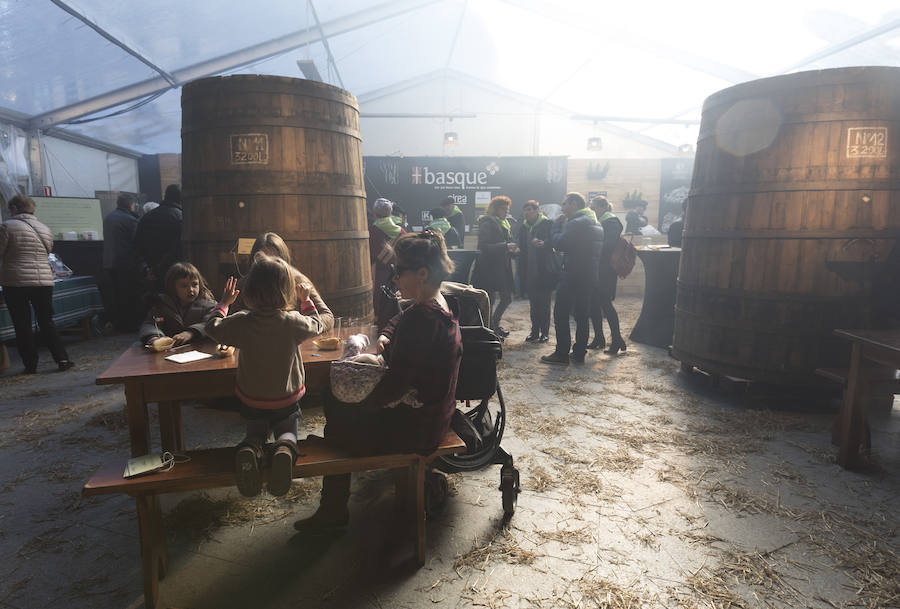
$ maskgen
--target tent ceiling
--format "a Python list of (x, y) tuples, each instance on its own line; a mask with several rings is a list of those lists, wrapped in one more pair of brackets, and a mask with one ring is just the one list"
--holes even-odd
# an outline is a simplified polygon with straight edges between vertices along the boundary
[[(735, 5), (717, 1), (604, 3), (588, 0), (547, 1), (539, 0), (347, 0), (340, 1), (262, 0), (250, 3), (216, 0), (159, 0), (153, 3), (100, 0), (0, 0), (0, 116), (31, 128), (61, 128), (146, 153), (180, 150), (180, 84), (206, 75), (238, 73), (258, 73), (300, 77), (297, 59), (313, 59), (326, 81), (343, 86), (359, 97), (365, 113), (365, 101), (401, 91), (420, 80), (462, 75), (556, 111), (609, 120), (619, 127), (676, 145), (695, 139), (695, 126), (663, 123), (658, 119), (698, 120), (703, 100), (713, 92), (739, 82), (791, 71), (860, 65), (900, 65), (900, 12), (892, 0), (874, 0), (849, 4), (832, 0), (760, 1)], [(478, 113), (479, 107), (458, 107), (449, 93), (443, 108), (422, 108), (421, 112)], [(408, 101), (397, 112), (409, 112)]]

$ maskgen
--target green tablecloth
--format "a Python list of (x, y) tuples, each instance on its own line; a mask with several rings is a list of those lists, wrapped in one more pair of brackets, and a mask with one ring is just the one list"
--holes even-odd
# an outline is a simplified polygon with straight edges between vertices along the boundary
[[(66, 279), (55, 280), (52, 304), (54, 313), (53, 320), (57, 327), (64, 327), (75, 324), (80, 320), (103, 310), (100, 293), (93, 277), (85, 276), (79, 276)], [(0, 289), (0, 341), (5, 341), (16, 337), (12, 322)]]

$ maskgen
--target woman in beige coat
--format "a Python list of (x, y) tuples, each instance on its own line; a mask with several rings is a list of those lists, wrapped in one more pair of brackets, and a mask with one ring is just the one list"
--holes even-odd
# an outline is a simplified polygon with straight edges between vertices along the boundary
[(42, 334), (60, 371), (67, 370), (73, 366), (61, 341), (52, 319), (53, 274), (48, 261), (48, 256), (53, 246), (53, 237), (50, 229), (34, 217), (35, 203), (29, 196), (16, 195), (7, 203), (11, 217), (0, 225), (0, 286), (15, 329), (17, 348), (25, 367), (24, 374), (34, 374), (39, 360), (32, 328), (31, 308), (33, 308)]

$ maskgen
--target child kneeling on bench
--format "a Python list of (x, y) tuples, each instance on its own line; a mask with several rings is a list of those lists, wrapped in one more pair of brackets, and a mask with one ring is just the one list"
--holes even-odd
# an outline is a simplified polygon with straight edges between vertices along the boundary
[[(301, 342), (322, 332), (323, 325), (315, 306), (309, 298), (310, 288), (307, 284), (294, 284), (294, 270), (283, 260), (260, 253), (256, 255), (244, 288), (244, 299), (247, 309), (226, 317), (228, 308), (240, 293), (232, 276), (227, 280), (221, 299), (206, 326), (207, 334), (220, 343), (237, 347), (239, 351), (235, 392), (241, 403), (240, 411), (247, 428), (245, 439), (238, 445), (235, 460), (236, 486), (245, 497), (259, 494), (262, 484), (261, 469), (264, 445), (271, 430), (275, 440), (268, 484), (269, 494), (283, 496), (290, 488), (293, 477), (292, 467), (297, 457), (297, 424), (299, 416), (299, 401), (305, 393), (303, 364), (299, 347)], [(301, 303), (300, 311), (293, 310), (297, 302)]]

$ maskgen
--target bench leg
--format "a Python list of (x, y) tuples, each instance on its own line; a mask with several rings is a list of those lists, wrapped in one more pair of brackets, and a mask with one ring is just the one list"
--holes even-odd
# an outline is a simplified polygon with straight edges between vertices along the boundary
[(158, 403), (159, 411), (160, 437), (162, 450), (177, 453), (183, 453), (185, 449), (184, 432), (181, 403), (176, 401)]
[(842, 467), (847, 468), (860, 464), (861, 458), (867, 452), (866, 433), (867, 425), (865, 411), (868, 391), (862, 369), (862, 347), (860, 343), (855, 342), (852, 348), (847, 387), (844, 392), (844, 398), (841, 411), (839, 415), (840, 423), (839, 431), (840, 437), (840, 444), (838, 462)]
[(415, 489), (415, 508), (414, 513), (416, 530), (415, 535), (417, 562), (419, 566), (424, 565), (425, 561), (426, 548), (425, 509), (425, 481), (426, 463), (424, 459), (417, 459), (410, 467), (410, 473), (415, 476), (414, 486), (410, 485)]
[(158, 600), (158, 581), (164, 576), (166, 571), (167, 551), (160, 506), (158, 498), (155, 494), (136, 495), (141, 551), (143, 583), (146, 609), (154, 609)]

